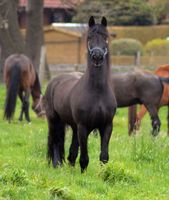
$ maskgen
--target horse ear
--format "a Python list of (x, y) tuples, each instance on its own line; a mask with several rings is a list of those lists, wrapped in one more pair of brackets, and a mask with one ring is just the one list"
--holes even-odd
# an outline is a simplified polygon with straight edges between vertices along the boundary
[(91, 16), (88, 23), (89, 27), (91, 27), (95, 25), (95, 21), (93, 16)]
[(106, 27), (107, 27), (107, 19), (104, 17), (102, 17), (101, 24)]

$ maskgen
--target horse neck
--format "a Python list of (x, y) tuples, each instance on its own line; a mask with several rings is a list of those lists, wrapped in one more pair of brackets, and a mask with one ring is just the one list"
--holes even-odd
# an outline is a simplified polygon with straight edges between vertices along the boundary
[(36, 71), (36, 76), (34, 85), (33, 85), (31, 94), (32, 94), (33, 101), (37, 101), (35, 100), (40, 99), (41, 95), (41, 89), (40, 82)]
[(88, 78), (88, 83), (90, 87), (91, 88), (101, 90), (106, 90), (104, 89), (108, 86), (110, 79), (110, 73), (109, 58), (108, 53), (107, 55), (104, 62), (103, 62), (102, 66), (97, 67), (91, 62), (89, 54), (88, 57), (88, 63), (87, 68), (86, 75)]

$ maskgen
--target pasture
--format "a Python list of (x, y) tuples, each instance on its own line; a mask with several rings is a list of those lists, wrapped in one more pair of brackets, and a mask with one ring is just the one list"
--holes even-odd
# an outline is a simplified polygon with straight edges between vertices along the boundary
[[(47, 136), (47, 124), (45, 119), (38, 119), (33, 111), (30, 109), (30, 116), (32, 120), (31, 124), (28, 124), (25, 119), (22, 123), (18, 121), (20, 110), (20, 102), (18, 99), (14, 119), (10, 124), (6, 121), (2, 120), (3, 116), (4, 101), (5, 95), (5, 86), (1, 85), (0, 88), (0, 200), (6, 199), (23, 200), (51, 200), (55, 199), (62, 200), (123, 200), (152, 199), (165, 200), (169, 199), (169, 189), (168, 185), (169, 181), (169, 139), (167, 135), (167, 124), (166, 122), (167, 108), (162, 108), (159, 115), (162, 123), (160, 135), (154, 139), (150, 134), (151, 130), (151, 124), (148, 113), (144, 118), (138, 135), (134, 137), (129, 137), (127, 133), (127, 118), (128, 116), (127, 109), (117, 109), (114, 121), (114, 128), (109, 147), (109, 163), (103, 166), (99, 163), (100, 143), (100, 137), (94, 134), (90, 134), (88, 142), (90, 162), (86, 173), (82, 174), (80, 172), (78, 157), (75, 168), (71, 167), (66, 163), (62, 168), (53, 169), (53, 166), (48, 167), (46, 158)], [(67, 129), (65, 148), (67, 158), (71, 134), (71, 130)]]

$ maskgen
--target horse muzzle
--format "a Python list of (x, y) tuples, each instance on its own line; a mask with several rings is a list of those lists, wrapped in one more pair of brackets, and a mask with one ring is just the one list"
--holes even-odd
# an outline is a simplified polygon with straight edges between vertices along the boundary
[(101, 66), (103, 62), (104, 57), (102, 52), (100, 52), (96, 51), (98, 52), (93, 52), (93, 54), (91, 56), (92, 60), (96, 67), (97, 66)]
[(98, 67), (102, 65), (105, 59), (105, 57), (107, 53), (107, 49), (105, 49), (105, 53), (101, 48), (96, 47), (92, 49), (91, 49), (90, 53), (91, 59), (94, 64), (94, 66)]

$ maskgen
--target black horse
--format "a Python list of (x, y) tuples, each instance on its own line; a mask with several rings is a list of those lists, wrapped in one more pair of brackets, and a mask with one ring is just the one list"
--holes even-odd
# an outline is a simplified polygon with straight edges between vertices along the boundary
[(152, 133), (154, 136), (158, 134), (160, 129), (160, 124), (161, 126), (160, 120), (158, 116), (158, 110), (163, 92), (163, 86), (162, 82), (164, 82), (168, 83), (169, 79), (165, 78), (158, 77), (157, 75), (152, 74), (149, 72), (139, 70), (129, 73), (124, 73), (116, 74), (116, 76), (112, 75), (112, 86), (114, 89), (115, 94), (117, 103), (117, 107), (125, 107), (130, 106), (129, 111), (129, 134), (131, 134), (134, 129), (136, 120), (136, 107), (132, 105), (139, 104), (143, 104), (147, 109), (151, 117), (153, 130), (152, 129)]
[[(160, 120), (158, 116), (158, 111), (159, 105), (163, 91), (163, 86), (162, 82), (169, 83), (169, 78), (163, 78), (145, 71), (137, 70), (136, 71), (128, 73), (123, 73), (113, 74), (111, 78), (112, 88), (114, 92), (116, 99), (118, 108), (131, 106), (129, 108), (129, 133), (130, 135), (133, 131), (135, 127), (136, 119), (136, 104), (144, 104), (148, 110), (152, 120), (152, 125), (153, 129), (152, 134), (154, 135), (158, 134), (161, 125)], [(83, 74), (82, 73), (78, 73), (78, 77), (77, 76), (75, 72), (73, 75), (80, 79), (80, 78)]]
[(64, 147), (65, 125), (69, 125), (72, 127), (73, 131), (72, 143), (70, 147), (68, 159), (70, 164), (74, 166), (78, 152), (78, 148), (80, 145), (80, 159), (81, 173), (87, 168), (89, 160), (87, 145), (88, 134), (94, 129), (98, 129), (101, 137), (101, 148), (100, 161), (104, 163), (108, 161), (109, 157), (108, 152), (108, 147), (109, 141), (112, 131), (112, 120), (115, 114), (117, 104), (111, 86), (109, 58), (108, 40), (107, 21), (105, 17), (103, 17), (100, 24), (95, 23), (94, 17), (90, 17), (89, 22), (89, 28), (87, 36), (87, 48), (88, 52), (87, 57), (87, 68), (85, 73), (80, 79), (71, 74), (61, 75), (53, 79), (48, 86), (45, 95), (45, 100), (46, 114), (48, 122), (48, 158), (49, 162), (52, 161), (54, 167), (61, 165), (64, 160)]

